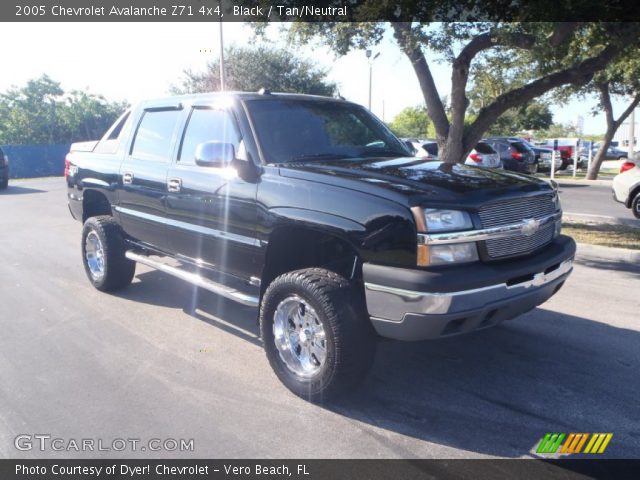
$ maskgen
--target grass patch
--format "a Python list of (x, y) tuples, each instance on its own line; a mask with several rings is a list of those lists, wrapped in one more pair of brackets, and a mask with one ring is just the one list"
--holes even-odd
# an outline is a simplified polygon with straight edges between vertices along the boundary
[(640, 250), (640, 229), (623, 225), (599, 224), (594, 224), (570, 222), (564, 222), (562, 232), (574, 238), (577, 242), (611, 247), (615, 247)]
[[(577, 172), (575, 177), (573, 177), (573, 172), (569, 171), (569, 172), (566, 171), (556, 172), (555, 177), (559, 179), (566, 180), (571, 180), (575, 178), (577, 180), (585, 180), (587, 173), (586, 169), (584, 170), (580, 170)], [(598, 176), (598, 179), (611, 179), (619, 173), (619, 169), (600, 169)], [(548, 171), (546, 175), (548, 176)]]

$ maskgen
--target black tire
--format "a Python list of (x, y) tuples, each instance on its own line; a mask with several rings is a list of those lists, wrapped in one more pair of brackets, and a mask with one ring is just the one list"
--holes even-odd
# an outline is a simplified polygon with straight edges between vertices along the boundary
[[(260, 329), (267, 357), (274, 371), (283, 384), (295, 394), (312, 402), (327, 401), (346, 393), (364, 379), (372, 364), (375, 355), (376, 337), (372, 326), (367, 316), (362, 293), (358, 291), (343, 277), (333, 272), (318, 267), (290, 272), (277, 277), (268, 287), (263, 297), (260, 310)], [(276, 345), (274, 326), (276, 309), (293, 298), (301, 299), (311, 307), (317, 318), (322, 323), (324, 343), (326, 355), (323, 362), (317, 366), (318, 370), (309, 376), (300, 375), (290, 368), (282, 357)], [(293, 325), (292, 318), (287, 315), (288, 321)]]
[(8, 176), (5, 176), (0, 182), (0, 189), (6, 189), (8, 188), (8, 184), (9, 180)]
[(638, 193), (633, 200), (631, 205), (632, 211), (635, 217), (639, 219), (640, 219), (640, 193)]
[[(101, 291), (111, 291), (123, 288), (130, 284), (135, 273), (135, 263), (125, 257), (125, 244), (120, 226), (109, 216), (98, 216), (87, 219), (82, 229), (82, 258), (87, 276), (94, 287)], [(96, 236), (101, 248), (101, 274), (97, 273), (98, 268), (93, 267), (96, 272), (92, 271), (87, 253), (89, 249), (91, 258), (95, 260), (95, 240)]]
[(540, 173), (540, 169), (539, 160), (536, 160), (534, 164), (534, 168), (533, 169), (532, 174), (536, 174)]

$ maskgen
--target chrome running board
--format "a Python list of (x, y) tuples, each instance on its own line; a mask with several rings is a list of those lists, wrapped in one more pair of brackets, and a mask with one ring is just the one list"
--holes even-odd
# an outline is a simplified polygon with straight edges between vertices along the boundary
[(147, 256), (138, 254), (130, 250), (125, 253), (126, 258), (145, 265), (178, 278), (191, 284), (244, 305), (253, 307), (257, 307), (259, 303), (259, 299), (246, 293), (210, 280), (195, 273), (184, 271), (179, 268), (168, 265), (152, 259)]

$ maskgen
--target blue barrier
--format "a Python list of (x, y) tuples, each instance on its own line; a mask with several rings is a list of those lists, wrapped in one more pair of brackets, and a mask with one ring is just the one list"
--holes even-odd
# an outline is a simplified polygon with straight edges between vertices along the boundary
[(9, 159), (11, 178), (26, 178), (50, 176), (59, 176), (63, 175), (64, 169), (64, 160), (67, 153), (69, 152), (70, 144), (56, 144), (54, 145), (4, 145), (0, 146), (5, 154)]

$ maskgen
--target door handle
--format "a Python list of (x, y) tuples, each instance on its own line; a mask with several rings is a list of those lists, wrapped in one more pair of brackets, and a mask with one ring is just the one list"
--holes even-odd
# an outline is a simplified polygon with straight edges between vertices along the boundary
[(168, 180), (168, 191), (171, 192), (180, 192), (182, 183), (182, 179), (178, 178), (173, 178)]
[(133, 173), (130, 173), (128, 172), (123, 174), (123, 178), (122, 180), (123, 184), (132, 184), (134, 176)]

